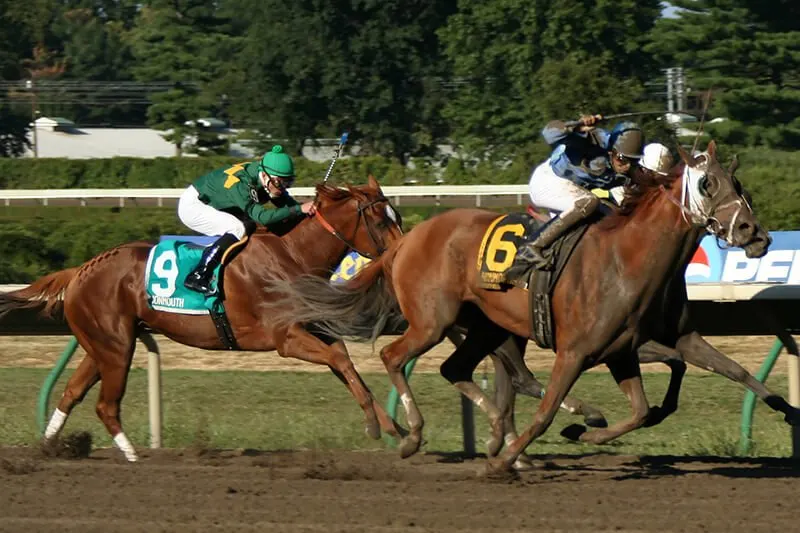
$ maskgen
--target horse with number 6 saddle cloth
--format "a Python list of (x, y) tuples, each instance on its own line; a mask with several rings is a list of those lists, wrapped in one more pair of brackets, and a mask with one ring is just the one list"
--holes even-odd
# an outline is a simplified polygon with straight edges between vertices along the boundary
[(551, 296), (556, 283), (574, 249), (595, 216), (576, 226), (542, 251), (548, 262), (545, 269), (537, 269), (517, 261), (517, 252), (523, 245), (536, 239), (538, 235), (550, 222), (543, 223), (526, 213), (511, 213), (499, 217), (492, 222), (484, 234), (478, 254), (476, 266), (479, 274), (478, 286), (490, 290), (507, 290), (511, 285), (529, 291), (530, 316), (534, 342), (541, 348), (552, 348), (554, 334), (551, 303)]
[(211, 295), (207, 296), (184, 286), (185, 279), (199, 263), (204, 249), (215, 242), (216, 237), (164, 235), (151, 250), (146, 263), (145, 283), (148, 303), (152, 309), (164, 312), (195, 315), (210, 314), (221, 341), (230, 350), (239, 349), (224, 309), (223, 276), (224, 260), (213, 272), (211, 287), (215, 289)]

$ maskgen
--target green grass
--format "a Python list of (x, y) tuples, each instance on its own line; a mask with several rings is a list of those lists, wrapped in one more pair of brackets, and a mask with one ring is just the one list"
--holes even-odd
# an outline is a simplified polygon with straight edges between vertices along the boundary
[[(162, 443), (167, 447), (182, 447), (200, 443), (214, 447), (273, 449), (371, 449), (387, 447), (386, 443), (369, 440), (363, 433), (362, 412), (339, 381), (327, 373), (163, 371), (164, 426)], [(657, 428), (643, 429), (606, 446), (577, 445), (563, 440), (558, 431), (580, 419), (561, 412), (550, 429), (528, 452), (578, 454), (602, 451), (626, 454), (677, 455), (731, 455), (736, 453), (743, 388), (724, 379), (713, 375), (691, 375), (686, 377), (679, 411)], [(35, 415), (36, 397), (48, 371), (41, 369), (0, 369), (0, 445), (34, 444), (38, 439)], [(439, 375), (421, 374), (412, 377), (412, 385), (426, 421), (426, 450), (453, 451), (461, 449), (460, 404), (457, 393)], [(780, 416), (759, 403), (754, 421), (752, 454), (763, 456), (789, 456), (791, 452), (789, 429)], [(628, 415), (628, 403), (607, 373), (593, 373), (582, 376), (574, 391), (577, 396), (602, 409), (612, 423)], [(140, 448), (148, 444), (145, 370), (132, 370), (123, 411), (126, 432)], [(93, 412), (97, 390), (93, 390), (72, 415), (65, 431), (90, 430), (97, 446), (110, 446), (110, 438)], [(651, 404), (659, 404), (666, 386), (667, 374), (646, 374), (645, 383)], [(518, 427), (528, 424), (536, 402), (525, 398), (517, 403)], [(385, 399), (388, 393), (387, 378), (382, 375), (367, 375), (367, 381), (379, 398)], [(487, 429), (484, 415), (476, 413), (478, 450), (483, 452)], [(786, 378), (778, 375), (769, 383), (777, 393), (785, 394)], [(52, 408), (65, 383), (63, 377), (53, 394)]]

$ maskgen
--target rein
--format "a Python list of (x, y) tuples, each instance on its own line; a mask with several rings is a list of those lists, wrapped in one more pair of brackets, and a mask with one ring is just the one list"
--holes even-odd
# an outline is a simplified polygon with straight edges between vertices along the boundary
[[(358, 203), (358, 220), (353, 232), (353, 237), (347, 238), (332, 225), (322, 214), (320, 210), (317, 210), (314, 216), (326, 230), (346, 245), (350, 249), (363, 256), (373, 261), (387, 249), (379, 243), (366, 217), (365, 212), (367, 209), (377, 204), (390, 201), (386, 197), (382, 196), (365, 204)], [(363, 219), (371, 240), (378, 254), (373, 254), (359, 250), (352, 242), (357, 232), (362, 219)], [(315, 204), (319, 203), (316, 199)]]

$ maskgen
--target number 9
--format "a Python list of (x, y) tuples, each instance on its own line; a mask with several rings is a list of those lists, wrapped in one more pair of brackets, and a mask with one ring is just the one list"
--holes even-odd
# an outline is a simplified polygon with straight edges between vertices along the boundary
[(174, 293), (176, 289), (176, 281), (179, 273), (175, 251), (169, 250), (160, 254), (155, 260), (153, 267), (153, 272), (157, 278), (151, 284), (151, 289), (154, 295), (161, 297), (171, 297)]

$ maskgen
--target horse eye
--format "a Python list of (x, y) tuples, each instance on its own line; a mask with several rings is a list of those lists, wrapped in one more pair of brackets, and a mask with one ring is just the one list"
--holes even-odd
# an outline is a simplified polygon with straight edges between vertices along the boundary
[(709, 188), (709, 178), (705, 175), (698, 180), (698, 189), (701, 194), (706, 197), (710, 197)]

